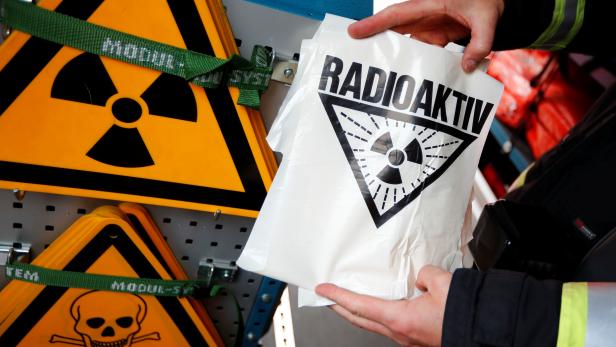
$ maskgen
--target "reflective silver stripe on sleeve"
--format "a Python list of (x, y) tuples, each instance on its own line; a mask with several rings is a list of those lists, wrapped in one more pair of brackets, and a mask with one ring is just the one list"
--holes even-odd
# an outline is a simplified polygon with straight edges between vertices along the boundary
[(588, 282), (588, 313), (585, 342), (587, 347), (591, 347), (616, 346), (616, 283), (596, 283)]

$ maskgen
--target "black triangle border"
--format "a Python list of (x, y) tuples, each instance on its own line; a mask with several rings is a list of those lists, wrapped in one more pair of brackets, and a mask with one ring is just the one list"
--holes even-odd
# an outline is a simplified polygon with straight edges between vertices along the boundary
[[(245, 191), (243, 192), (147, 179), (38, 165), (0, 161), (0, 180), (89, 190), (140, 196), (259, 211), (266, 196), (266, 189), (228, 89), (226, 88), (204, 89), (224, 138)], [(63, 46), (31, 36), (0, 72), (0, 117), (55, 56)], [(193, 0), (166, 0), (188, 49), (210, 55), (214, 54), (209, 38)], [(86, 2), (77, 0), (63, 0), (56, 9), (57, 12), (86, 20), (105, 0), (91, 0)]]
[[(111, 247), (115, 247), (140, 278), (162, 279), (151, 264), (121, 227), (115, 224), (109, 224), (102, 228), (92, 240), (74, 256), (62, 270), (67, 271), (84, 272)], [(17, 346), (31, 330), (66, 292), (69, 288), (46, 286), (26, 308), (21, 312), (19, 316), (0, 337), (0, 346)], [(188, 343), (193, 346), (208, 346), (207, 342), (186, 312), (177, 297), (155, 297), (168, 314)]]
[[(341, 145), (351, 169), (377, 229), (408, 205), (426, 188), (440, 177), (458, 157), (477, 137), (452, 127), (426, 118), (377, 107), (354, 101), (330, 94), (318, 92), (334, 131)], [(426, 178), (424, 182), (383, 214), (380, 214), (366, 183), (363, 174), (334, 109), (334, 105), (341, 106), (360, 111), (375, 116), (383, 117), (399, 121), (418, 125), (447, 133), (463, 141), (439, 169)]]

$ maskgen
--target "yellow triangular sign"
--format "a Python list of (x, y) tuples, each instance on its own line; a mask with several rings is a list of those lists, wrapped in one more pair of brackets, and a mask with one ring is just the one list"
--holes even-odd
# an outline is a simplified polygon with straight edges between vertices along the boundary
[[(0, 187), (155, 204), (255, 217), (259, 209), (275, 168), (273, 158), (264, 141), (263, 125), (259, 115), (237, 104), (238, 90), (234, 88), (205, 89), (191, 84), (177, 77), (59, 45), (15, 31), (0, 48)], [(237, 51), (223, 12), (216, 3), (194, 0), (93, 0), (86, 3), (78, 0), (41, 0), (39, 6), (120, 31), (167, 44), (224, 58)], [(149, 55), (154, 53), (117, 41), (110, 42), (114, 52)]]
[[(72, 345), (90, 347), (126, 347), (135, 345), (140, 347), (195, 346), (220, 346), (219, 338), (214, 338), (188, 299), (176, 297), (163, 297), (71, 288), (53, 287), (13, 280), (0, 293), (0, 318), (0, 346), (65, 346)], [(117, 208), (103, 207), (80, 219), (66, 231), (33, 261), (34, 265), (54, 269), (121, 276), (169, 279), (173, 278)]]
[[(160, 230), (148, 212), (143, 206), (132, 203), (121, 203), (119, 207), (129, 220), (134, 227), (136, 232), (142, 239), (151, 251), (161, 262), (174, 279), (181, 280), (185, 280), (189, 278), (168, 244)], [(205, 325), (208, 331), (211, 332), (218, 345), (222, 346), (224, 344), (213, 322), (210, 318), (205, 308), (201, 302), (189, 296), (189, 301)]]

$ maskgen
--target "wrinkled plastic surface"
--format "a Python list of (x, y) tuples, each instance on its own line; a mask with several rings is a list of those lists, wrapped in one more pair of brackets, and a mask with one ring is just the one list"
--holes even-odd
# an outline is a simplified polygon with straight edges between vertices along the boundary
[[(353, 21), (328, 15), (314, 38), (303, 43), (298, 72), (268, 136), (269, 146), (283, 154), (283, 160), (238, 263), (242, 268), (293, 284), (310, 291), (319, 283), (330, 282), (357, 292), (387, 299), (398, 299), (413, 296), (416, 273), (427, 263), (450, 269), (461, 266), (461, 235), (478, 160), (502, 91), (502, 85), (481, 71), (466, 75), (460, 68), (460, 55), (388, 31), (368, 39), (354, 40), (347, 35), (346, 28)], [(482, 100), (465, 112), (470, 103), (460, 102), (457, 113), (454, 91), (468, 100)], [(380, 69), (388, 79), (396, 73), (391, 86), (374, 75)], [(325, 305), (325, 300), (304, 300), (303, 304)], [(370, 72), (373, 76), (372, 88), (367, 88)], [(401, 88), (392, 87), (401, 81)]]

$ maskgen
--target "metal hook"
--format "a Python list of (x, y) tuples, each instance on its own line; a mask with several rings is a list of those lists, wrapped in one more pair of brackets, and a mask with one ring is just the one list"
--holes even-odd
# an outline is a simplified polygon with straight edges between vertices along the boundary
[(13, 189), (13, 194), (14, 192), (15, 198), (19, 201), (23, 201), (24, 197), (25, 199), (26, 192), (22, 190), (18, 189)]

